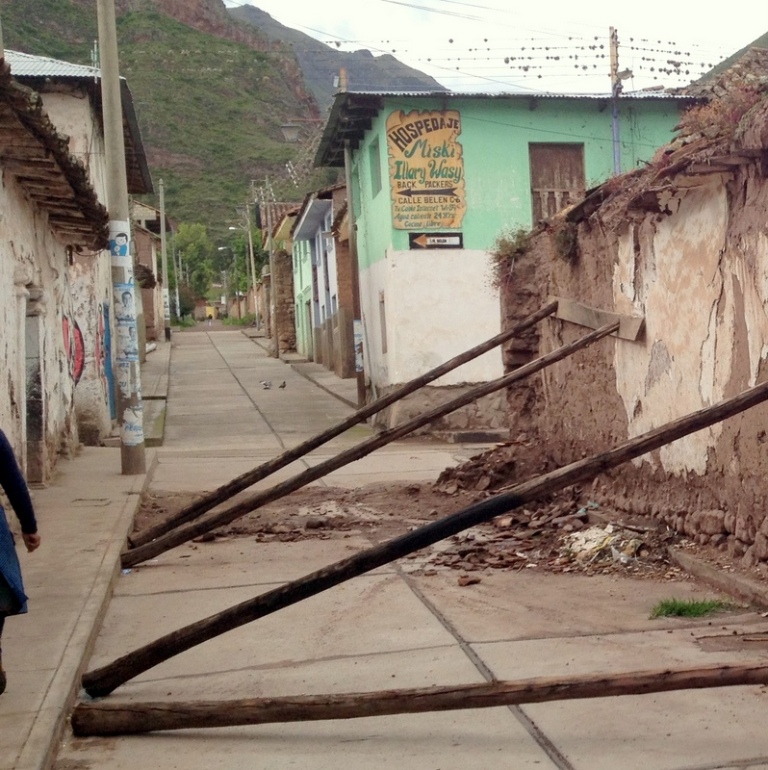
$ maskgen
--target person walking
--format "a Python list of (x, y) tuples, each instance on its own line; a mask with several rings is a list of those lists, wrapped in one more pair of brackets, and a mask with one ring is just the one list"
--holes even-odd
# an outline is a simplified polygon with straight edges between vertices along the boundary
[[(0, 504), (0, 695), (5, 691), (7, 682), (2, 663), (2, 633), (6, 617), (27, 612), (27, 598), (24, 592), (21, 571), (13, 537), (8, 524), (4, 509)], [(12, 448), (4, 432), (0, 428), (0, 483), (21, 525), (23, 541), (28, 552), (32, 552), (39, 547), (41, 540), (37, 530), (36, 518), (27, 485), (19, 467)]]

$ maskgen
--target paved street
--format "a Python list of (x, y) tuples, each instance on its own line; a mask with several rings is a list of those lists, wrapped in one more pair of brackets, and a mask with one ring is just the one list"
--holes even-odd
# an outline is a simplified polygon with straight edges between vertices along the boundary
[[(460, 587), (449, 568), (427, 577), (408, 561), (388, 566), (198, 646), (143, 673), (108, 696), (111, 702), (196, 700), (348, 692), (513, 679), (765, 660), (767, 644), (732, 645), (733, 635), (757, 639), (768, 627), (760, 612), (739, 611), (709, 621), (649, 620), (650, 609), (660, 598), (714, 595), (693, 583), (544, 574), (535, 570), (489, 573), (476, 585)], [(117, 738), (64, 738), (55, 767), (59, 770), (182, 768), (186, 770), (377, 769), (428, 770), (554, 768), (565, 770), (710, 770), (730, 768), (768, 768), (768, 732), (764, 727), (768, 693), (763, 687), (729, 688), (487, 709), (334, 721), (186, 731)], [(174, 334), (165, 436), (149, 486), (155, 493), (207, 491), (347, 416), (351, 409), (239, 332), (201, 329)], [(160, 636), (370, 546), (363, 533), (344, 538), (264, 543), (248, 538), (184, 545), (120, 576), (88, 667), (95, 668)], [(445, 468), (478, 449), (412, 440), (388, 447), (331, 475), (320, 484), (353, 488), (374, 482), (434, 479)], [(370, 435), (363, 425), (261, 484), (270, 485)]]

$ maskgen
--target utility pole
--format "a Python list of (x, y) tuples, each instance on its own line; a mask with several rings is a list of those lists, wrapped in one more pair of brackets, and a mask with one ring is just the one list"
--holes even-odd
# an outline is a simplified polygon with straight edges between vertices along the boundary
[(618, 70), (618, 36), (615, 27), (609, 27), (610, 69), (612, 113), (612, 130), (614, 175), (619, 175), (621, 172), (621, 163), (619, 97), (622, 90), (622, 85)]
[(109, 238), (113, 292), (113, 305), (117, 319), (116, 326), (115, 365), (116, 401), (121, 442), (121, 468), (124, 475), (145, 474), (146, 468), (137, 327), (136, 322), (135, 286), (131, 242), (131, 232), (126, 170), (114, 0), (97, 0), (98, 23), (101, 57), (101, 82), (106, 163), (106, 187), (109, 216)]
[(270, 289), (269, 293), (270, 327), (272, 342), (270, 353), (273, 357), (280, 358), (277, 313), (277, 283), (275, 271), (274, 247), (272, 233), (274, 225), (274, 196), (268, 177), (261, 192), (261, 200), (265, 210), (267, 229), (267, 246), (270, 270)]
[(251, 213), (250, 202), (246, 201), (245, 212), (246, 226), (248, 238), (249, 257), (252, 281), (253, 308), (257, 326), (258, 326), (258, 315), (256, 303), (256, 286), (257, 282), (254, 251), (251, 221)]
[(181, 264), (180, 255), (177, 263), (177, 254), (175, 246), (175, 239), (172, 239), (172, 255), (175, 277), (175, 310), (177, 319), (181, 319), (180, 306), (179, 284), (181, 275)]
[(168, 272), (168, 260), (167, 255), (165, 202), (164, 183), (161, 178), (159, 181), (160, 209), (161, 223), (160, 222), (161, 242), (162, 270), (164, 319), (165, 340), (170, 342), (171, 336), (170, 311), (170, 292)]
[[(344, 147), (344, 159), (345, 181), (347, 200), (347, 214), (349, 225), (349, 254), (351, 262), (352, 293), (353, 303), (353, 341), (354, 349), (358, 407), (363, 407), (366, 402), (366, 397), (364, 363), (364, 334), (360, 294), (359, 267), (357, 248), (356, 226), (353, 207), (353, 198), (351, 168), (352, 164), (350, 140), (345, 140)], [(343, 92), (347, 90), (348, 85), (346, 68), (341, 67), (339, 77), (339, 91)]]
[(238, 319), (242, 319), (242, 314), (240, 298), (238, 274), (237, 253), (233, 250), (231, 250), (232, 256), (232, 269), (234, 289), (234, 295)]

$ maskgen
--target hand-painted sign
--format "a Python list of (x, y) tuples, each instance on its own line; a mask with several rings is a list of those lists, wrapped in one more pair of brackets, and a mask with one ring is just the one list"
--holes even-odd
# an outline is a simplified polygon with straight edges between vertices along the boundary
[(460, 227), (466, 210), (463, 156), (463, 148), (457, 138), (461, 130), (460, 113), (456, 110), (414, 111), (407, 113), (401, 110), (390, 114), (386, 124), (393, 225), (395, 229), (414, 230)]
[(463, 249), (463, 233), (409, 233), (409, 249), (430, 249), (441, 248), (448, 249), (452, 248), (459, 249)]

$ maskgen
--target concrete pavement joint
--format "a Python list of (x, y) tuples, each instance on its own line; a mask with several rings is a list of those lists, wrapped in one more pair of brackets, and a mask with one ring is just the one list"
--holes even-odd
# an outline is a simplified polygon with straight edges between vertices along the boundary
[(758, 770), (759, 767), (764, 767), (768, 766), (768, 756), (763, 756), (749, 759), (723, 763), (719, 762), (703, 765), (688, 766), (680, 768), (680, 770), (737, 770), (740, 768), (744, 770)]
[[(286, 446), (281, 437), (264, 413), (250, 395), (239, 378), (214, 342), (210, 333), (207, 335), (212, 345), (224, 363), (229, 372), (238, 384), (248, 400), (251, 402), (256, 410), (277, 440), (283, 451), (286, 451)], [(303, 458), (298, 458), (297, 461), (302, 463), (307, 470), (310, 467)], [(323, 478), (316, 480), (321, 484), (327, 487), (327, 485)]]
[[(153, 591), (134, 593), (129, 594), (132, 597), (141, 597), (171, 595), (183, 595), (189, 593), (194, 593), (200, 591), (211, 591), (265, 587), (277, 587), (285, 585), (285, 581), (268, 581), (270, 582), (239, 583), (228, 585), (200, 587), (186, 589)], [(394, 571), (388, 571), (382, 570), (376, 573), (383, 576), (396, 574)]]
[[(396, 563), (395, 569), (409, 588), (445, 629), (456, 641), (462, 651), (486, 681), (491, 682), (498, 680), (491, 670), (458, 631), (455, 627), (426, 596), (405, 571)], [(560, 770), (576, 770), (573, 766), (536, 724), (528, 716), (520, 706), (513, 705), (506, 707), (533, 739)]]

